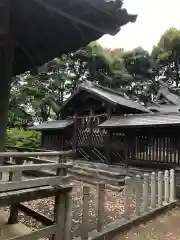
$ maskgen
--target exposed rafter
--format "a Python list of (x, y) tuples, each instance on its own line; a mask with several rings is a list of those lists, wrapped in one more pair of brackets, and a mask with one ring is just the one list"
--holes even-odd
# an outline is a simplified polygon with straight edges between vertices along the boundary
[(92, 24), (85, 21), (81, 19), (77, 18), (76, 17), (65, 12), (59, 8), (57, 8), (48, 3), (41, 0), (31, 0), (34, 1), (40, 5), (45, 8), (52, 13), (55, 13), (65, 17), (66, 18), (67, 18), (72, 21), (74, 21), (89, 28), (101, 33), (106, 34), (107, 32), (102, 29), (97, 27)]

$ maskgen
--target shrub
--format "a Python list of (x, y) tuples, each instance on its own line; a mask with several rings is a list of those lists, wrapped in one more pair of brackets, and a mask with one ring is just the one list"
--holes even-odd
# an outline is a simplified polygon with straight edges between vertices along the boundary
[(7, 130), (6, 141), (6, 145), (11, 146), (23, 147), (32, 148), (40, 148), (40, 133), (35, 131), (27, 131), (22, 129), (14, 128), (10, 128), (8, 129)]

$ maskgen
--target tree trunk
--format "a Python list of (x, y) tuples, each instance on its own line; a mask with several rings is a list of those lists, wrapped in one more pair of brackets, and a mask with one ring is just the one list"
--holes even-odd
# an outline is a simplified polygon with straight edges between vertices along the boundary
[[(0, 0), (0, 152), (5, 150), (4, 149), (4, 140), (8, 117), (9, 98), (10, 90), (10, 86), (12, 69), (13, 49), (12, 39), (10, 35), (10, 1), (6, 0)], [(4, 163), (3, 162), (3, 158), (0, 158), (0, 164)]]

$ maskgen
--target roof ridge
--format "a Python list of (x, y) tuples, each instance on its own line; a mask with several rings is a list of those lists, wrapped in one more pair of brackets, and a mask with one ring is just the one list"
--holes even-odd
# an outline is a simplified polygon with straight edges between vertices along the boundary
[(100, 85), (101, 84), (92, 83), (93, 86), (98, 87), (104, 90), (112, 93), (125, 98), (128, 99), (130, 98), (124, 93), (119, 91), (118, 91), (114, 89), (111, 89), (111, 88)]

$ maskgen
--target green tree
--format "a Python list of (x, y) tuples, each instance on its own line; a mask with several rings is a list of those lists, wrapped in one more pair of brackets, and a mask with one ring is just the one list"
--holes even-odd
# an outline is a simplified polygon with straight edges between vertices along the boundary
[(131, 75), (126, 70), (122, 56), (123, 49), (117, 49), (113, 50), (104, 48), (95, 42), (94, 42), (83, 48), (79, 50), (75, 53), (73, 55), (73, 59), (77, 61), (78, 60), (80, 64), (81, 73), (80, 75), (82, 80), (86, 78), (99, 84), (107, 86), (111, 88), (119, 88), (123, 86), (125, 86), (131, 83), (132, 79)]
[(154, 60), (147, 51), (140, 47), (136, 48), (131, 51), (124, 52), (123, 55), (124, 62), (125, 68), (130, 75), (131, 75), (133, 79), (131, 83), (131, 85), (129, 89), (129, 94), (130, 94), (132, 98), (138, 99), (146, 104), (148, 102), (152, 99), (152, 94), (154, 94), (157, 90), (157, 84), (155, 76), (156, 76), (156, 68), (157, 68), (156, 64)]
[[(21, 87), (22, 81), (19, 80), (22, 80), (18, 77), (14, 77), (11, 84), (10, 100), (9, 104), (8, 123), (8, 127), (15, 128), (25, 128), (29, 125), (32, 124), (32, 117), (29, 113), (28, 115), (25, 99), (22, 99), (21, 90), (20, 91)], [(22, 77), (23, 79), (23, 74)]]
[[(9, 126), (13, 127), (22, 126), (27, 126), (30, 122), (35, 121), (41, 122), (46, 121), (50, 118), (59, 119), (60, 117), (60, 108), (65, 100), (74, 90), (78, 85), (86, 79), (114, 89), (119, 89), (126, 92), (133, 98), (145, 102), (151, 97), (151, 93), (149, 94), (155, 87), (154, 81), (153, 62), (147, 51), (139, 48), (126, 52), (122, 49), (114, 49), (114, 50), (102, 48), (97, 42), (92, 42), (91, 44), (73, 53), (61, 56), (45, 64), (37, 69), (22, 75), (14, 79), (11, 92), (10, 110), (9, 117)], [(151, 89), (148, 93), (147, 89)]]
[(103, 49), (97, 42), (93, 42), (86, 46), (87, 47), (82, 48), (74, 53), (72, 57), (72, 58), (75, 62), (78, 61), (79, 67), (81, 71), (79, 76), (82, 80), (85, 79), (96, 82), (97, 83), (106, 84), (109, 79), (105, 77), (107, 76), (107, 75), (110, 71), (110, 67), (112, 59), (111, 58), (109, 53), (107, 49)]
[(179, 30), (175, 28), (170, 28), (162, 35), (158, 43), (153, 49), (152, 53), (152, 57), (156, 60), (159, 65), (159, 75), (162, 75), (166, 77), (170, 85), (174, 85), (175, 82), (176, 87), (179, 87), (179, 83), (180, 61), (180, 30)]

